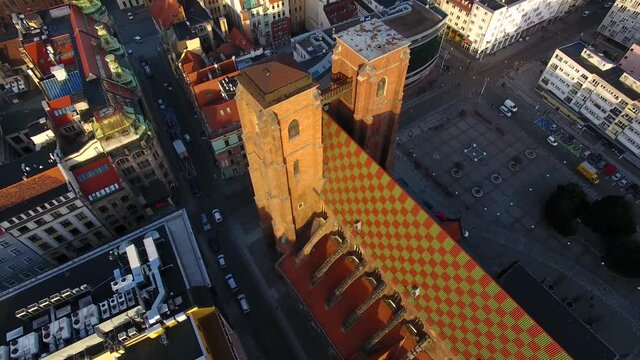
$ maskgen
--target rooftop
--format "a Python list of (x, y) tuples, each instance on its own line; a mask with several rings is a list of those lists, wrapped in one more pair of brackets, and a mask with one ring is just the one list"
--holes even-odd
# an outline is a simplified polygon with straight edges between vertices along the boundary
[(149, 5), (149, 9), (151, 14), (155, 21), (162, 29), (166, 30), (170, 28), (176, 18), (180, 17), (180, 14), (182, 10), (182, 6), (179, 4), (178, 0), (157, 0)]
[(287, 97), (290, 97), (303, 91), (313, 86), (313, 84), (310, 74), (302, 70), (293, 59), (289, 56), (278, 57), (274, 56), (242, 70), (237, 78), (238, 82), (244, 86), (264, 107), (268, 107), (278, 102)]
[(383, 19), (383, 23), (390, 27), (406, 39), (410, 40), (414, 37), (423, 36), (425, 32), (433, 30), (439, 30), (438, 26), (444, 23), (445, 18), (418, 2), (414, 1), (403, 5), (408, 6), (410, 10), (402, 12), (396, 15), (389, 16)]
[(218, 104), (206, 106), (201, 109), (208, 123), (209, 127), (212, 130), (214, 138), (240, 127), (240, 120), (235, 99), (234, 99)]
[(198, 0), (183, 0), (183, 7), (185, 14), (186, 19), (192, 27), (198, 25), (211, 21), (211, 17), (207, 11), (200, 3)]
[(410, 44), (405, 38), (378, 19), (372, 19), (372, 20), (362, 23), (351, 28), (336, 35), (337, 39), (341, 40), (366, 60), (371, 61), (385, 54), (387, 54)]
[(568, 355), (454, 240), (381, 168), (333, 120), (327, 117), (324, 121), (323, 140), (326, 168), (326, 181), (321, 193), (325, 206), (331, 210), (340, 224), (352, 224), (354, 219), (360, 220), (361, 226), (358, 232), (358, 243), (369, 262), (377, 265), (385, 281), (405, 299), (412, 299), (411, 289), (416, 286), (424, 292), (414, 300), (403, 301), (410, 309), (410, 313), (417, 315), (430, 330), (461, 358), (469, 359), (486, 358), (514, 359), (529, 358), (552, 359), (569, 359)]
[[(197, 306), (207, 307), (212, 305), (207, 288), (211, 285), (185, 212), (181, 210), (83, 256), (41, 275), (22, 286), (2, 295), (0, 306), (3, 311), (3, 320), (0, 324), (0, 332), (8, 335), (2, 341), (7, 346), (11, 341), (11, 352), (16, 348), (24, 355), (34, 355), (48, 352), (50, 356), (54, 353), (61, 358), (69, 357), (81, 351), (88, 351), (92, 356), (107, 350), (113, 350), (113, 344), (131, 345), (146, 335), (159, 334), (163, 325), (168, 326), (181, 324), (190, 325), (184, 312)], [(168, 342), (180, 347), (185, 354), (196, 354), (195, 359), (204, 354), (198, 341), (171, 339), (171, 334), (181, 330), (167, 331)], [(181, 326), (177, 326), (186, 333), (191, 334)], [(96, 335), (99, 328), (101, 335)]]
[(42, 200), (41, 196), (55, 194), (61, 195), (69, 191), (66, 179), (58, 167), (53, 154), (56, 145), (53, 143), (45, 146), (41, 149), (12, 162), (0, 165), (0, 189), (0, 218), (5, 219), (11, 217), (32, 207), (33, 203)]
[(593, 74), (596, 74), (610, 85), (632, 100), (636, 100), (640, 99), (640, 93), (623, 83), (619, 78), (625, 73), (623, 69), (617, 66), (612, 67), (606, 70), (602, 70), (591, 62), (583, 57), (582, 53), (588, 46), (581, 42), (575, 42), (575, 43), (567, 45), (558, 49), (559, 50), (586, 70)]
[(15, 37), (10, 38), (4, 41), (0, 42), (0, 63), (5, 63), (12, 67), (20, 66), (25, 64), (24, 61), (20, 55), (19, 49), (20, 41), (15, 32)]
[(79, 186), (81, 192), (91, 201), (95, 201), (110, 193), (118, 190), (121, 186), (120, 179), (115, 169), (112, 165), (110, 159), (105, 155), (95, 157), (90, 162), (74, 167), (71, 171), (75, 178)]

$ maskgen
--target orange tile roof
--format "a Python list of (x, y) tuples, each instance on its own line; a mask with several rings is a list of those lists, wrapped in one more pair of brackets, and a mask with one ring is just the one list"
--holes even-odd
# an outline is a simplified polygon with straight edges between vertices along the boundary
[(57, 166), (43, 172), (16, 183), (3, 189), (0, 189), (0, 211), (4, 211), (6, 209), (26, 201), (32, 198), (45, 193), (58, 187), (66, 184), (66, 179), (60, 170)]
[(189, 74), (199, 70), (205, 67), (205, 63), (200, 55), (190, 50), (185, 50), (180, 59), (180, 63), (185, 74)]
[(209, 125), (210, 129), (215, 132), (228, 127), (234, 124), (239, 126), (240, 122), (236, 101), (234, 99), (218, 104), (203, 107), (201, 109)]
[(218, 79), (225, 76), (235, 76), (238, 74), (238, 70), (234, 60), (230, 59), (207, 67), (191, 73), (187, 75), (189, 81), (192, 86), (200, 84), (209, 81), (213, 79)]
[(241, 49), (246, 52), (252, 51), (254, 49), (253, 45), (246, 35), (242, 32), (236, 28), (232, 28), (232, 29), (229, 33), (229, 38), (230, 42)]
[(263, 93), (268, 94), (280, 89), (305, 77), (310, 76), (307, 72), (282, 63), (279, 61), (265, 61), (265, 62), (243, 69), (243, 74), (255, 84)]
[(73, 116), (71, 112), (74, 109), (69, 108), (73, 103), (72, 97), (67, 95), (47, 102), (49, 109), (47, 113), (56, 128), (60, 128), (68, 124), (73, 121)]
[[(392, 311), (384, 301), (379, 300), (369, 307), (353, 326), (346, 331), (341, 330), (344, 321), (354, 309), (366, 299), (373, 290), (373, 285), (361, 276), (349, 286), (341, 298), (330, 308), (326, 308), (325, 301), (333, 290), (355, 267), (352, 261), (348, 260), (344, 255), (335, 261), (327, 273), (312, 288), (309, 280), (313, 273), (336, 248), (335, 243), (326, 236), (318, 242), (309, 256), (296, 267), (294, 255), (287, 255), (279, 262), (278, 266), (328, 336), (334, 346), (344, 359), (350, 359), (355, 356), (360, 360), (376, 359), (380, 356), (366, 356), (358, 355), (364, 342), (379, 329), (383, 327), (392, 316)], [(412, 349), (416, 343), (415, 339), (407, 333), (403, 326), (397, 326), (387, 333), (380, 344), (384, 344), (388, 346), (380, 351), (389, 351), (393, 349), (400, 355), (404, 355)], [(399, 340), (402, 344), (398, 345)]]
[(97, 37), (97, 33), (95, 28), (96, 20), (90, 17), (83, 14), (79, 7), (75, 6), (70, 6), (70, 19), (72, 27), (76, 31), (80, 30), (92, 36)]
[(323, 138), (327, 179), (321, 193), (325, 206), (332, 210), (342, 224), (352, 224), (357, 220), (361, 221), (359, 244), (368, 259), (377, 265), (387, 282), (406, 299), (411, 298), (410, 289), (416, 284), (424, 293), (413, 302), (413, 309), (429, 328), (448, 345), (450, 349), (463, 359), (570, 359), (569, 355), (413, 200), (402, 189), (397, 183), (360, 148), (338, 124), (328, 117), (324, 121)]
[(86, 80), (89, 80), (97, 78), (110, 78), (111, 74), (105, 59), (106, 53), (100, 45), (99, 39), (88, 34), (82, 31), (76, 30), (74, 34), (79, 55), (82, 65), (83, 72)]
[(180, 16), (183, 7), (179, 4), (178, 0), (155, 0), (149, 7), (151, 14), (157, 24), (164, 30), (166, 30), (171, 27), (175, 19)]

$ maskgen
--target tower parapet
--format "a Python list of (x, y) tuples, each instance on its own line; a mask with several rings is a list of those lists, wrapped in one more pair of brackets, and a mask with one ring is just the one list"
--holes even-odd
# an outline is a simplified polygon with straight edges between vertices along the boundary
[(113, 54), (109, 54), (104, 57), (110, 70), (112, 75), (112, 80), (117, 83), (134, 91), (137, 87), (137, 83), (134, 77), (128, 69), (121, 67), (119, 63)]
[(124, 54), (124, 47), (120, 44), (116, 38), (109, 33), (106, 26), (102, 23), (98, 23), (94, 26), (100, 40), (100, 44), (102, 48), (110, 54), (118, 55), (119, 56)]

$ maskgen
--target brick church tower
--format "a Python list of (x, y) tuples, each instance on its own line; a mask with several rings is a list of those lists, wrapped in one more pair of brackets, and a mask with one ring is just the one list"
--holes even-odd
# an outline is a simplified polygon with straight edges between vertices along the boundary
[(374, 19), (337, 34), (337, 42), (333, 50), (332, 63), (333, 78), (337, 80), (348, 79), (352, 81), (353, 90), (350, 97), (344, 97), (331, 103), (329, 111), (336, 120), (378, 164), (390, 172), (393, 167), (397, 128), (402, 104), (403, 93), (409, 60), (409, 41), (380, 21)]
[(239, 83), (236, 98), (249, 165), (249, 171), (262, 226), (266, 234), (274, 234), (278, 248), (284, 252), (295, 241), (300, 229), (317, 213), (323, 209), (318, 196), (323, 184), (322, 110), (319, 93), (309, 74), (295, 67), (272, 61), (244, 69), (237, 78)]

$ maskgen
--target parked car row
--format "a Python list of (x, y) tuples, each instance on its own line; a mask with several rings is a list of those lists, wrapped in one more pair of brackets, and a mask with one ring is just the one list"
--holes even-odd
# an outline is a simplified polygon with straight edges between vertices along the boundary
[[(240, 288), (233, 274), (229, 272), (230, 273), (225, 274), (225, 282), (233, 294), (239, 292)], [(251, 310), (249, 303), (245, 294), (241, 293), (236, 296), (236, 298), (241, 310), (245, 314), (250, 312)], [(220, 252), (217, 256), (217, 262), (219, 267), (225, 272), (228, 268), (228, 263), (226, 257)], [(215, 253), (219, 253), (219, 247), (214, 242), (212, 246)]]
[[(204, 231), (208, 231), (212, 229), (212, 226), (210, 222), (206, 213), (201, 213), (201, 220)], [(220, 210), (215, 208), (212, 212), (212, 217), (215, 223), (219, 223), (223, 222), (223, 218)], [(196, 182), (192, 182), (191, 185), (192, 194), (201, 194)]]

